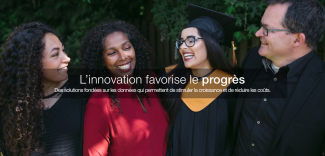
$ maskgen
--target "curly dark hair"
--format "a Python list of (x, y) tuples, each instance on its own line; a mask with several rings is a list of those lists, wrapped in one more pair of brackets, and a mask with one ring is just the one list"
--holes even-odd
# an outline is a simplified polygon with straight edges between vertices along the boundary
[(306, 43), (311, 49), (315, 49), (317, 48), (317, 44), (320, 40), (323, 34), (325, 25), (325, 9), (323, 5), (317, 0), (269, 0), (268, 3), (269, 5), (282, 4), (288, 3), (290, 4), (284, 18), (282, 23), (283, 27), (287, 28), (289, 29), (291, 33), (304, 33), (306, 37)]
[(1, 73), (0, 76), (0, 109), (2, 117), (4, 140), (1, 144), (3, 148), (15, 155), (29, 155), (34, 151), (39, 152), (43, 151), (44, 146), (40, 139), (41, 136), (44, 130), (43, 118), (44, 106), (43, 102), (41, 101), (44, 96), (42, 81), (42, 65), (41, 61), (42, 57), (42, 52), (45, 46), (43, 39), (46, 33), (55, 33), (53, 29), (42, 23), (38, 22), (26, 23), (15, 28), (13, 32), (9, 35), (2, 47), (3, 51), (1, 55), (0, 64)]
[[(142, 83), (133, 85), (132, 88), (137, 89), (148, 88), (148, 84), (146, 84), (144, 80), (146, 75), (151, 75), (152, 71), (152, 62), (153, 54), (148, 42), (138, 30), (132, 25), (124, 21), (118, 20), (114, 20), (107, 22), (103, 22), (91, 29), (88, 34), (85, 38), (83, 43), (81, 47), (81, 67), (83, 75), (90, 75), (93, 77), (112, 76), (106, 68), (102, 64), (102, 54), (104, 50), (104, 41), (107, 36), (115, 32), (122, 32), (126, 34), (135, 50), (136, 60), (136, 65), (133, 74), (134, 77), (142, 77)], [(116, 96), (116, 93), (110, 91), (109, 93), (111, 100), (111, 104), (113, 107), (118, 106), (118, 109), (121, 111), (119, 101)], [(142, 92), (143, 93), (134, 93), (139, 96), (142, 102), (145, 97), (150, 104), (147, 94)], [(113, 89), (115, 85), (111, 84), (100, 84), (99, 87), (104, 88), (109, 88)], [(88, 87), (96, 87), (92, 85), (88, 85)]]

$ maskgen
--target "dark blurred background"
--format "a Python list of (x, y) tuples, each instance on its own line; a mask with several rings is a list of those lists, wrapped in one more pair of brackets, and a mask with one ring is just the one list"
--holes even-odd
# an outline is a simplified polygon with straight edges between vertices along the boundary
[[(43, 22), (55, 28), (58, 33), (62, 36), (66, 51), (71, 59), (71, 65), (77, 69), (80, 63), (79, 54), (80, 46), (84, 37), (90, 29), (102, 21), (113, 19), (119, 19), (127, 21), (136, 26), (149, 42), (156, 56), (155, 63), (155, 68), (162, 68), (176, 63), (175, 52), (175, 42), (184, 26), (188, 23), (187, 17), (187, 11), (188, 3), (190, 3), (204, 7), (237, 17), (236, 26), (236, 31), (233, 37), (237, 48), (236, 53), (238, 61), (240, 64), (249, 49), (260, 44), (259, 38), (256, 38), (254, 34), (260, 28), (260, 20), (267, 5), (266, 1), (254, 0), (157, 0), (64, 0), (60, 1), (56, 0), (0, 0), (0, 45), (4, 43), (9, 33), (17, 26), (23, 23), (35, 21)], [(325, 60), (324, 49), (324, 41), (320, 41), (317, 52), (322, 59)], [(223, 47), (225, 53), (230, 62), (232, 61), (232, 49)], [(320, 0), (324, 4), (325, 0)]]

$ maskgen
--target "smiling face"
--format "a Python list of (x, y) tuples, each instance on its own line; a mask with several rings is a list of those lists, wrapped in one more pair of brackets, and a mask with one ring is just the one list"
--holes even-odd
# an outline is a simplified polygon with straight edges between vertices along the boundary
[(70, 59), (64, 51), (64, 48), (60, 40), (55, 35), (51, 33), (48, 33), (44, 36), (43, 41), (44, 45), (45, 45), (44, 49), (42, 53), (43, 56), (41, 61), (43, 66), (42, 71), (43, 82), (46, 81), (54, 82), (58, 82), (66, 80), (68, 77), (68, 73), (67, 75), (68, 67), (67, 69), (68, 64), (70, 61)]
[[(293, 34), (283, 31), (277, 31), (275, 32), (269, 31), (268, 36), (264, 36), (262, 28), (257, 31), (255, 35), (260, 38), (261, 42), (261, 46), (259, 50), (259, 54), (273, 61), (273, 62), (282, 59), (290, 57), (290, 56), (292, 49), (295, 39)], [(281, 24), (283, 21), (288, 8), (289, 4), (274, 4), (276, 5), (271, 5), (267, 7), (261, 21), (264, 26), (268, 29), (287, 29)]]
[(135, 51), (129, 39), (125, 33), (121, 32), (115, 32), (110, 34), (105, 38), (104, 43), (104, 51), (102, 52), (103, 64), (109, 71), (113, 76), (120, 77), (127, 76), (132, 76), (136, 64), (136, 60)]
[[(181, 45), (179, 50), (184, 62), (184, 64), (186, 68), (195, 69), (212, 69), (207, 57), (207, 52), (205, 44), (203, 40), (204, 39), (197, 39), (195, 42), (194, 46), (190, 47), (187, 47), (184, 42), (182, 45)], [(196, 37), (201, 38), (201, 37), (198, 32), (197, 28), (191, 27), (189, 28), (183, 29), (182, 33), (181, 34), (181, 38), (182, 40), (186, 40), (188, 37), (192, 36)]]

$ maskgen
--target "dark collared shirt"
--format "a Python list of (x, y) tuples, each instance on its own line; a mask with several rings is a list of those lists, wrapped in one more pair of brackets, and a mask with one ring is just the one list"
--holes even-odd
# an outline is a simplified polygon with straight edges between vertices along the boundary
[(283, 112), (285, 110), (287, 103), (291, 96), (307, 63), (315, 53), (313, 51), (300, 58), (288, 65), (280, 68), (278, 72), (274, 72), (271, 66), (272, 62), (267, 59), (263, 59), (263, 67), (259, 70), (250, 87), (256, 89), (267, 88), (272, 92), (248, 92), (243, 103), (243, 106), (235, 149), (235, 155), (240, 156), (265, 156), (269, 154), (273, 139), (279, 122)]

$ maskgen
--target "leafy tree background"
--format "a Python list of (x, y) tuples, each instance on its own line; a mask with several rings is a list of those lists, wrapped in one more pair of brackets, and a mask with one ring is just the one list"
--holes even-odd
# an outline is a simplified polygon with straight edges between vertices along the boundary
[[(234, 36), (236, 40), (235, 41), (239, 42), (243, 39), (247, 39), (251, 38), (260, 27), (260, 21), (262, 17), (267, 6), (267, 0), (186, 0), (188, 1), (180, 0), (154, 0), (154, 4), (152, 10), (154, 23), (162, 30), (163, 38), (161, 39), (172, 39), (176, 40), (184, 26), (189, 22), (187, 18), (188, 4), (191, 3), (197, 5), (229, 15), (233, 16), (237, 18), (236, 23), (236, 30)], [(320, 0), (324, 5), (325, 0)]]
[[(188, 3), (191, 3), (237, 17), (236, 26), (236, 30), (234, 37), (236, 44), (242, 40), (251, 38), (260, 26), (260, 20), (267, 5), (266, 0), (175, 0), (87, 0), (66, 0), (62, 1), (50, 0), (2, 0), (0, 7), (0, 44), (2, 45), (13, 28), (23, 23), (34, 21), (41, 21), (55, 28), (59, 34), (63, 37), (64, 44), (67, 52), (72, 61), (69, 64), (76, 68), (79, 64), (79, 49), (83, 39), (87, 32), (94, 26), (104, 20), (115, 19), (129, 20), (136, 19), (146, 20), (155, 24), (160, 31), (161, 35), (160, 40), (171, 40), (175, 41), (184, 26), (188, 23), (187, 14)], [(325, 0), (319, 0), (324, 4)]]
[[(43, 22), (55, 28), (58, 33), (62, 36), (66, 51), (71, 59), (70, 65), (77, 68), (80, 62), (79, 57), (79, 52), (80, 46), (85, 35), (92, 27), (105, 20), (114, 19), (128, 20), (135, 19), (144, 19), (155, 24), (160, 30), (161, 36), (160, 40), (176, 40), (184, 26), (189, 22), (187, 18), (187, 12), (188, 4), (191, 3), (237, 17), (236, 26), (236, 30), (234, 37), (237, 43), (243, 40), (251, 38), (260, 27), (260, 20), (267, 5), (266, 0), (176, 0), (60, 0), (1, 0), (0, 11), (0, 46), (4, 43), (9, 33), (17, 26), (24, 23), (35, 21)], [(325, 0), (320, 0), (324, 5)], [(2, 48), (0, 49), (1, 54)]]
[(17, 26), (21, 24), (36, 21), (43, 22), (53, 27), (63, 38), (65, 49), (72, 61), (70, 62), (69, 66), (71, 65), (75, 67), (79, 65), (79, 49), (83, 39), (87, 32), (93, 27), (102, 21), (112, 19), (117, 19), (128, 20), (134, 18), (141, 18), (140, 13), (144, 11), (141, 9), (144, 4), (144, 0), (138, 0), (134, 1), (130, 0), (76, 0), (66, 0), (62, 1), (52, 0), (7, 0), (1, 2), (0, 9), (0, 44), (2, 45), (5, 41), (9, 33)]
[(158, 27), (162, 30), (163, 36), (167, 39), (173, 38), (175, 41), (178, 36), (185, 25), (189, 22), (187, 18), (188, 18), (187, 13), (188, 4), (190, 3), (214, 10), (233, 16), (237, 17), (236, 26), (236, 31), (234, 35), (237, 42), (241, 41), (242, 39), (246, 39), (251, 37), (260, 27), (260, 20), (263, 14), (266, 7), (266, 1), (246, 0), (190, 0), (186, 1), (180, 0), (170, 0), (166, 1), (154, 0), (155, 4), (153, 7), (152, 11), (154, 15), (153, 20)]

